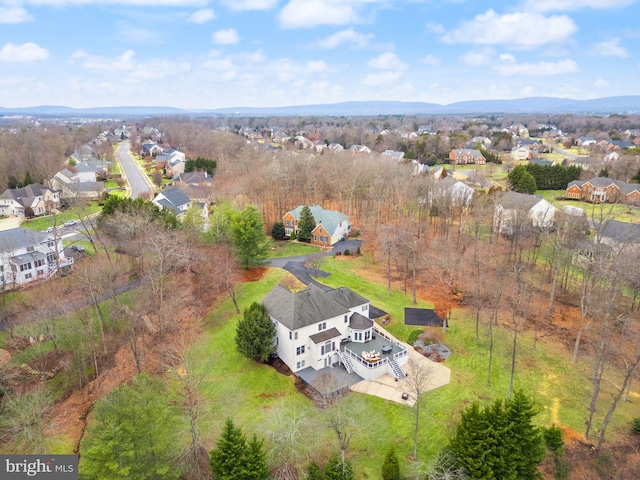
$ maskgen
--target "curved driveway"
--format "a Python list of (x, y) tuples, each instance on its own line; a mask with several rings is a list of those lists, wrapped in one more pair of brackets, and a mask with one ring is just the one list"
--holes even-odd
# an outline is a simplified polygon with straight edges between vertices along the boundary
[(131, 198), (135, 199), (143, 193), (151, 191), (148, 181), (129, 153), (130, 143), (129, 141), (124, 141), (119, 146), (116, 152), (122, 167), (122, 172), (124, 176), (127, 179), (131, 189)]
[(331, 250), (303, 256), (279, 258), (270, 259), (267, 263), (269, 266), (281, 268), (293, 274), (299, 280), (306, 285), (313, 283), (321, 288), (325, 290), (332, 290), (332, 288), (317, 282), (310, 275), (318, 277), (327, 277), (331, 274), (315, 268), (307, 268), (305, 264), (318, 258), (331, 256), (338, 252), (344, 252), (347, 248), (352, 252), (356, 252), (361, 245), (361, 240), (347, 240), (345, 241), (336, 243)]

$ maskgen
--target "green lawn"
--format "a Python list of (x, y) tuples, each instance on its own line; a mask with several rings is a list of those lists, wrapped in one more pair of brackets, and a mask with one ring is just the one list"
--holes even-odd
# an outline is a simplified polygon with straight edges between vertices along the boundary
[(114, 180), (109, 180), (105, 182), (104, 181), (106, 190), (107, 189), (118, 188), (118, 183)]
[(50, 215), (39, 217), (22, 222), (21, 227), (33, 230), (41, 231), (49, 227), (54, 225), (54, 219), (57, 226), (61, 227), (66, 220), (77, 219), (100, 212), (102, 208), (96, 201), (94, 201), (84, 207), (76, 207), (63, 211), (56, 216)]
[(321, 247), (305, 243), (301, 243), (296, 241), (272, 241), (272, 246), (268, 252), (268, 258), (281, 258), (286, 257), (307, 255), (322, 252)]
[[(201, 391), (210, 403), (215, 419), (207, 429), (211, 439), (215, 439), (225, 418), (230, 416), (249, 434), (256, 432), (260, 437), (268, 427), (270, 412), (279, 406), (304, 412), (312, 434), (304, 437), (316, 459), (323, 461), (338, 448), (321, 412), (312, 407), (309, 401), (295, 390), (292, 378), (280, 375), (269, 367), (246, 360), (236, 352), (234, 339), (235, 327), (240, 316), (235, 314), (230, 301), (225, 301), (207, 317), (205, 332), (190, 352), (199, 362), (198, 371), (207, 377)], [(460, 416), (460, 410), (473, 401), (489, 402), (497, 398), (505, 398), (508, 392), (512, 333), (504, 327), (496, 328), (491, 387), (487, 387), (488, 340), (484, 324), (479, 341), (475, 340), (475, 321), (467, 314), (458, 310), (452, 316), (450, 329), (445, 335), (445, 342), (454, 352), (445, 365), (452, 369), (451, 384), (426, 394), (422, 411), (419, 456), (422, 461), (432, 460), (447, 442)], [(515, 386), (534, 398), (540, 410), (536, 420), (540, 425), (560, 424), (582, 431), (590, 392), (588, 378), (590, 366), (583, 362), (574, 367), (569, 361), (569, 352), (562, 346), (540, 341), (534, 351), (532, 332), (520, 333), (516, 371)], [(348, 451), (356, 472), (356, 478), (379, 478), (384, 455), (391, 443), (395, 444), (404, 464), (412, 453), (412, 409), (374, 397), (353, 393), (353, 399), (365, 410)], [(394, 320), (385, 328), (404, 341), (415, 327), (403, 326), (403, 307), (412, 306), (410, 296), (396, 291), (387, 296), (386, 286), (368, 281), (352, 272), (352, 268), (361, 268), (369, 261), (364, 257), (340, 261), (330, 256), (321, 267), (332, 274), (324, 282), (333, 286), (347, 286), (369, 298), (374, 305), (390, 313)], [(241, 310), (254, 301), (259, 301), (285, 274), (281, 270), (271, 269), (263, 281), (239, 286), (238, 293)], [(628, 430), (629, 420), (638, 415), (633, 404), (621, 404), (609, 431), (610, 437)], [(610, 373), (602, 398), (608, 397), (611, 387), (618, 379)], [(428, 302), (420, 302), (418, 306), (429, 307)]]
[(597, 220), (601, 218), (606, 219), (610, 217), (616, 220), (631, 223), (640, 223), (640, 208), (628, 205), (620, 204), (593, 204), (576, 200), (556, 200), (556, 197), (563, 197), (565, 194), (565, 190), (540, 190), (535, 193), (541, 196), (557, 208), (561, 208), (565, 205), (570, 205), (584, 209), (588, 218)]
[(111, 174), (118, 175), (116, 174), (121, 174), (120, 164), (115, 161), (111, 163), (109, 169)]

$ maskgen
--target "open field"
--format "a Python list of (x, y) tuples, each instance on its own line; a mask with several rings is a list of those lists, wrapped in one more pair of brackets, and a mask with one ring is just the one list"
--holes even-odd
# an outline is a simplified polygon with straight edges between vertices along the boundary
[(280, 241), (276, 242), (272, 242), (272, 245), (268, 252), (268, 258), (280, 258), (296, 256), (308, 255), (321, 252), (322, 250), (320, 246), (294, 241)]

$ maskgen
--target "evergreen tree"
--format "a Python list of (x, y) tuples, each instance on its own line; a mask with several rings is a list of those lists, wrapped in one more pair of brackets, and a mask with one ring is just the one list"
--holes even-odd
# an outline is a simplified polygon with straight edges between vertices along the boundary
[(240, 429), (236, 427), (231, 419), (227, 419), (221, 436), (216, 443), (216, 448), (210, 452), (210, 464), (214, 479), (219, 480), (232, 480), (244, 478), (245, 468), (245, 459), (247, 448), (246, 438), (242, 433)]
[(517, 480), (541, 479), (537, 466), (545, 457), (544, 437), (541, 430), (531, 422), (536, 413), (533, 403), (522, 391), (517, 391), (512, 399), (506, 401), (505, 411), (509, 426), (508, 431), (511, 445), (510, 460), (515, 466)]
[(262, 304), (254, 302), (243, 312), (243, 318), (239, 322), (236, 331), (236, 343), (238, 351), (246, 357), (250, 359), (259, 359), (264, 363), (277, 350), (273, 343), (276, 332), (275, 326), (266, 311), (266, 307)]
[(307, 480), (324, 480), (324, 478), (321, 470), (318, 464), (314, 461), (312, 461), (309, 465), (307, 471)]
[(309, 207), (305, 205), (301, 210), (300, 214), (300, 218), (298, 222), (298, 232), (297, 236), (298, 240), (306, 242), (311, 239), (311, 233), (315, 227), (316, 223), (314, 218)]
[(245, 475), (241, 478), (248, 480), (268, 480), (270, 477), (270, 472), (266, 462), (266, 453), (263, 448), (263, 441), (258, 439), (254, 433), (252, 440), (248, 443), (245, 455), (245, 462), (246, 470)]
[(518, 165), (509, 173), (508, 178), (512, 190), (522, 193), (534, 194), (537, 188), (535, 180), (524, 165)]
[(451, 449), (459, 464), (467, 470), (471, 479), (529, 480), (541, 478), (537, 466), (545, 456), (542, 432), (531, 423), (535, 413), (531, 400), (521, 392), (516, 392), (513, 399), (503, 404), (500, 400), (482, 410), (476, 402), (462, 412), (462, 417), (451, 443)]
[(325, 468), (325, 480), (353, 480), (354, 476), (352, 467), (350, 462), (346, 461), (345, 459), (344, 463), (337, 455), (333, 455), (327, 464)]
[(271, 232), (271, 235), (273, 239), (277, 241), (282, 240), (285, 238), (285, 230), (284, 225), (282, 222), (276, 221), (273, 225)]
[(398, 457), (394, 446), (392, 445), (387, 452), (382, 468), (382, 480), (401, 480), (400, 471), (400, 467)]
[(94, 409), (94, 421), (89, 423), (82, 441), (80, 469), (81, 478), (87, 479), (140, 480), (172, 480), (180, 477), (180, 472), (176, 466), (176, 459), (178, 455), (175, 425), (177, 421), (177, 413), (168, 398), (165, 387), (160, 380), (141, 374), (133, 380), (132, 384), (120, 387), (98, 402)]
[(207, 172), (209, 176), (213, 176), (216, 170), (217, 166), (217, 161), (201, 157), (197, 157), (196, 159), (187, 159), (185, 163), (185, 172), (203, 171)]
[(253, 265), (259, 265), (266, 257), (268, 246), (267, 238), (264, 231), (262, 219), (257, 207), (251, 205), (238, 214), (234, 215), (231, 221), (231, 231), (236, 253), (241, 264), (246, 268)]

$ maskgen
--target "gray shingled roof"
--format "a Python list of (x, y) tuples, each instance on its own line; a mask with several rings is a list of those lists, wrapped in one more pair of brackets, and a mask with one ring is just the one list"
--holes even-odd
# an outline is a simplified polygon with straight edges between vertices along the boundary
[(176, 212), (178, 211), (178, 207), (186, 204), (190, 202), (190, 200), (177, 186), (173, 187), (166, 188), (159, 193), (158, 196), (161, 194), (166, 198), (165, 202), (163, 199), (155, 200), (154, 201), (161, 204), (165, 207)]
[(509, 191), (499, 200), (498, 204), (502, 206), (504, 209), (509, 210), (521, 208), (525, 208), (529, 210), (539, 203), (544, 198), (533, 195), (524, 194), (513, 191)]
[(26, 263), (31, 261), (32, 262), (36, 260), (42, 260), (46, 259), (46, 255), (44, 253), (37, 251), (33, 251), (35, 252), (31, 252), (19, 255), (14, 256), (10, 259), (13, 263), (18, 265)]
[(339, 337), (342, 334), (334, 327), (309, 337), (315, 344), (319, 344), (324, 342), (330, 339)]
[(622, 222), (614, 220), (611, 220), (606, 223), (599, 236), (610, 238), (619, 243), (640, 243), (640, 225)]
[(329, 291), (324, 290), (314, 284), (310, 284), (305, 290), (294, 293), (279, 284), (266, 295), (262, 302), (270, 316), (274, 318), (291, 330), (296, 330), (306, 326), (312, 325), (333, 317), (349, 313), (349, 308), (368, 303), (368, 300), (345, 287)]
[(374, 321), (357, 313), (353, 313), (350, 320), (349, 327), (354, 330), (365, 330), (373, 327)]
[(0, 252), (6, 252), (25, 247), (37, 245), (42, 242), (47, 240), (48, 235), (43, 233), (25, 229), (23, 228), (15, 228), (7, 230), (0, 231)]
[[(318, 205), (314, 205), (309, 207), (316, 223), (315, 225), (322, 224), (325, 229), (331, 235), (335, 232), (338, 225), (343, 221), (348, 220), (348, 217), (344, 214), (340, 212), (332, 210), (326, 210)], [(300, 205), (290, 212), (296, 221), (299, 221), (300, 217), (300, 213), (304, 205)]]
[(66, 188), (73, 192), (101, 192), (105, 190), (104, 182), (98, 181), (100, 182), (84, 182), (65, 184)]
[(35, 197), (42, 196), (50, 189), (40, 184), (30, 184), (23, 188), (9, 189), (5, 190), (0, 197), (2, 199), (13, 199), (23, 206), (27, 206), (32, 204)]
[(640, 192), (640, 184), (631, 184), (617, 180), (612, 179), (607, 177), (593, 177), (592, 179), (580, 181), (581, 180), (576, 180), (569, 183), (567, 187), (568, 188), (575, 185), (582, 189), (585, 184), (589, 183), (595, 187), (604, 188), (614, 185), (618, 187), (623, 194), (627, 195), (635, 190), (636, 191)]

